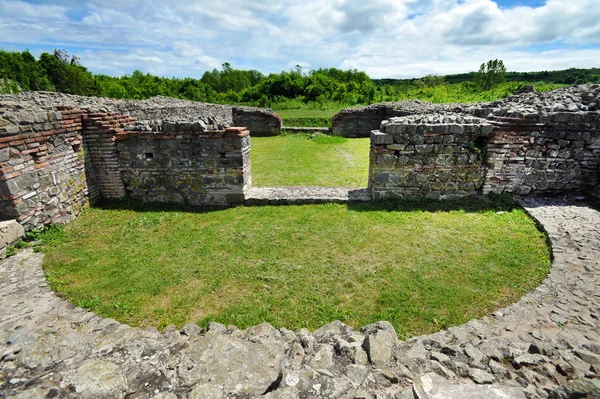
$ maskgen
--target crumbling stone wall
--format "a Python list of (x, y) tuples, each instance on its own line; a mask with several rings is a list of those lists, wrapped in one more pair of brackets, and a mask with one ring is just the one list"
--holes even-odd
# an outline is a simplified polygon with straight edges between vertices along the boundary
[(554, 194), (565, 192), (597, 193), (599, 184), (600, 152), (600, 118), (599, 107), (600, 85), (584, 85), (560, 89), (546, 93), (526, 93), (496, 102), (461, 106), (447, 105), (454, 111), (451, 115), (438, 110), (434, 115), (419, 114), (382, 122), (380, 129), (372, 132), (369, 188), (373, 198), (446, 198), (479, 193)]
[(263, 109), (247, 107), (234, 107), (232, 111), (233, 113), (233, 126), (244, 126), (251, 132), (253, 136), (276, 136), (281, 134), (282, 123), (282, 119), (270, 109)]
[[(228, 128), (233, 122), (233, 107), (159, 97), (144, 101), (127, 101), (66, 95), (59, 93), (29, 92), (11, 96), (0, 96), (0, 219), (16, 219), (26, 227), (39, 227), (45, 224), (70, 220), (76, 216), (87, 203), (103, 199), (116, 199), (130, 196), (143, 201), (174, 201), (192, 204), (227, 204), (243, 202), (245, 189), (251, 185), (249, 153), (249, 131)], [(262, 121), (272, 135), (282, 123), (272, 111), (243, 108), (242, 114), (251, 119), (254, 127), (260, 130)], [(156, 161), (145, 164), (138, 162), (139, 150), (157, 155)], [(168, 159), (168, 164), (161, 164), (161, 159)]]
[(434, 104), (416, 100), (408, 100), (396, 102), (388, 102), (370, 105), (365, 107), (347, 108), (334, 115), (332, 119), (332, 135), (354, 138), (370, 137), (371, 131), (379, 129), (381, 122), (389, 119), (395, 117), (407, 116), (417, 114), (433, 113), (449, 111), (454, 108), (455, 104)]
[(86, 181), (81, 132), (82, 124), (81, 119), (83, 111), (69, 109), (52, 111), (38, 109), (14, 102), (4, 102), (0, 108), (0, 219), (15, 219), (21, 224), (37, 227), (52, 222), (67, 221), (75, 218), (87, 202), (88, 190)]
[(0, 104), (7, 102), (14, 102), (25, 103), (35, 108), (52, 110), (57, 106), (68, 106), (94, 113), (101, 113), (114, 112), (118, 114), (128, 115), (138, 120), (149, 121), (156, 123), (163, 120), (196, 122), (202, 126), (204, 130), (221, 130), (230, 126), (248, 126), (252, 134), (267, 135), (273, 135), (281, 131), (281, 118), (270, 109), (204, 103), (159, 96), (144, 100), (119, 100), (104, 98), (78, 96), (52, 92), (23, 92), (13, 96), (0, 95)]
[(485, 177), (484, 154), (481, 148), (477, 147), (478, 139), (488, 137), (492, 131), (492, 126), (483, 119), (453, 114), (440, 114), (426, 117), (402, 117), (383, 122), (379, 131), (371, 132), (371, 143), (369, 179), (369, 189), (374, 199), (400, 198), (409, 199), (431, 198), (436, 199), (456, 198), (477, 193), (483, 184)]
[(598, 183), (598, 170), (600, 163), (600, 113), (595, 112), (585, 113), (573, 113), (560, 112), (552, 114), (531, 116), (522, 118), (490, 117), (495, 128), (488, 144), (488, 159), (489, 170), (483, 190), (483, 194), (510, 192), (524, 195), (533, 192), (552, 194), (574, 191), (590, 192)]
[(250, 163), (250, 132), (243, 128), (230, 128), (220, 131), (203, 131), (193, 124), (182, 124), (165, 123), (151, 128), (156, 131), (140, 129), (140, 126), (134, 126), (125, 131), (116, 135), (118, 160), (122, 176), (122, 183), (128, 197), (147, 202), (171, 202), (195, 205), (222, 205), (243, 203), (245, 191), (251, 186)]

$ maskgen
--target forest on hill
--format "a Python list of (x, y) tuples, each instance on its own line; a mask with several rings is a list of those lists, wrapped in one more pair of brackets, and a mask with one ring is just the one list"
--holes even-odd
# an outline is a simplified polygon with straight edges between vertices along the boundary
[(569, 84), (600, 83), (600, 68), (520, 73), (502, 70), (492, 84), (482, 84), (484, 75), (491, 72), (485, 68), (477, 72), (456, 75), (438, 76), (428, 76), (418, 79), (371, 79), (366, 73), (356, 70), (343, 70), (328, 68), (305, 71), (299, 66), (292, 70), (266, 75), (256, 70), (239, 70), (226, 63), (221, 68), (205, 72), (201, 78), (169, 78), (156, 76), (137, 70), (128, 75), (117, 77), (91, 73), (76, 57), (63, 50), (56, 50), (52, 53), (43, 53), (36, 59), (29, 51), (11, 52), (0, 50), (0, 94), (31, 90), (57, 91), (77, 95), (110, 97), (120, 99), (144, 99), (159, 95), (206, 102), (250, 105), (278, 109), (338, 109), (343, 107), (406, 99), (418, 99), (435, 102), (463, 102), (488, 101), (509, 96), (516, 90), (526, 84), (531, 84), (541, 91)]

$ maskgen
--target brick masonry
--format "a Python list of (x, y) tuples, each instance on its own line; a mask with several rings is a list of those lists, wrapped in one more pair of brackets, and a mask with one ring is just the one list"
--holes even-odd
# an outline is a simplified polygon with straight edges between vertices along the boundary
[(20, 224), (38, 227), (47, 223), (68, 221), (74, 218), (87, 202), (88, 195), (82, 146), (82, 111), (59, 108), (54, 112), (18, 112), (10, 115), (8, 121), (13, 123), (0, 128), (0, 217), (4, 219), (16, 219)]
[[(459, 106), (455, 104), (437, 105), (431, 104), (422, 108), (406, 107), (405, 112), (414, 114), (382, 121), (379, 129), (371, 132), (369, 187), (372, 198), (379, 199), (453, 198), (476, 194), (502, 193), (529, 194), (553, 194), (577, 192), (599, 196), (600, 166), (600, 113), (598, 107), (600, 92), (600, 85), (586, 85), (566, 88), (546, 93), (528, 93), (492, 103)], [(357, 120), (363, 119), (363, 112), (359, 110)]]
[[(282, 122), (272, 111), (198, 103), (161, 97), (143, 101), (127, 101), (71, 96), (58, 93), (22, 93), (15, 96), (0, 96), (0, 219), (15, 219), (25, 227), (39, 227), (47, 223), (70, 221), (91, 201), (129, 197), (142, 201), (175, 202), (197, 205), (225, 205), (245, 202), (248, 190), (252, 185), (250, 162), (250, 139), (248, 129), (230, 127), (233, 122), (245, 122), (253, 132), (264, 135), (278, 134)], [(374, 105), (357, 111), (345, 110), (334, 118), (334, 134), (359, 136), (379, 118), (387, 118), (371, 136), (369, 192), (372, 198), (452, 198), (481, 193), (551, 194), (577, 191), (598, 193), (600, 154), (600, 85), (584, 85), (543, 93), (527, 93), (491, 103), (438, 105), (414, 101)]]

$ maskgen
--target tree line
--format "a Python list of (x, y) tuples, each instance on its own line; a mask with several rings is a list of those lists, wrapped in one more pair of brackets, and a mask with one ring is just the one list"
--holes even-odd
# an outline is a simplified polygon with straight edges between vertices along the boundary
[(523, 74), (507, 73), (502, 60), (492, 60), (482, 65), (479, 71), (470, 74), (441, 76), (427, 76), (420, 79), (388, 80), (372, 80), (366, 73), (356, 70), (342, 70), (334, 68), (327, 68), (305, 71), (299, 66), (291, 70), (266, 75), (256, 70), (239, 70), (226, 63), (220, 68), (205, 72), (200, 79), (159, 77), (137, 70), (129, 75), (117, 77), (92, 73), (80, 63), (79, 58), (63, 50), (56, 50), (52, 53), (42, 53), (37, 60), (29, 51), (9, 52), (0, 50), (0, 93), (33, 90), (57, 91), (71, 94), (108, 97), (120, 99), (144, 99), (159, 95), (198, 101), (217, 103), (243, 104), (282, 109), (307, 107), (327, 109), (412, 98), (436, 102), (457, 101), (486, 101), (507, 96), (529, 78), (549, 78), (545, 81), (600, 81), (600, 70), (573, 70)]

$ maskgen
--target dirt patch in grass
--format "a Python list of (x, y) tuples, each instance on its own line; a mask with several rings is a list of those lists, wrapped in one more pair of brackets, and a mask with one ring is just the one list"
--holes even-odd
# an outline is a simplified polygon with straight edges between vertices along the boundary
[(477, 200), (450, 203), (334, 205), (238, 208), (222, 210), (177, 210), (172, 207), (144, 207), (126, 202), (87, 210), (67, 227), (44, 248), (46, 254), (44, 267), (53, 289), (65, 292), (75, 304), (132, 325), (164, 327), (169, 324), (202, 323), (212, 320), (244, 328), (266, 321), (277, 327), (315, 329), (336, 319), (357, 327), (380, 320), (389, 320), (403, 338), (460, 324), (509, 304), (538, 285), (549, 271), (550, 263), (545, 237), (523, 211), (504, 201)]

